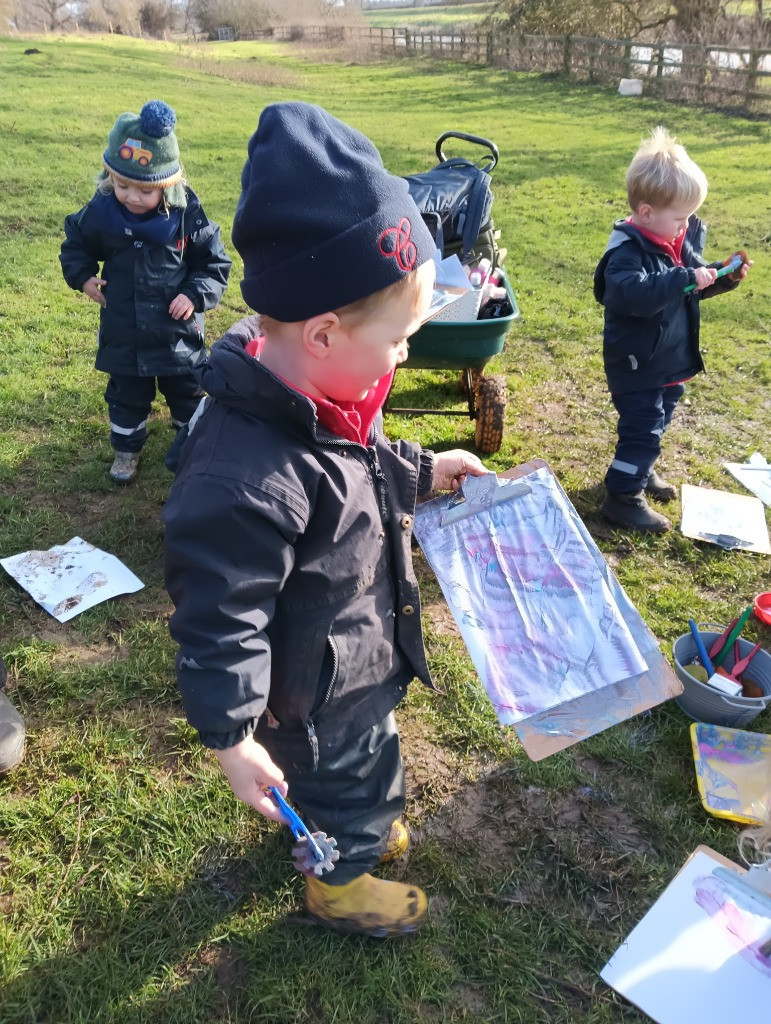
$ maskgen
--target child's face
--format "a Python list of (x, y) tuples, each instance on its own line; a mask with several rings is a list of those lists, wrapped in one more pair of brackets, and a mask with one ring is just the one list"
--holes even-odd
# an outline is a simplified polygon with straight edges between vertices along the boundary
[(694, 211), (679, 204), (662, 207), (657, 207), (642, 203), (636, 214), (640, 224), (647, 230), (671, 242), (675, 240), (686, 228), (690, 217)]
[(414, 292), (391, 296), (369, 315), (347, 329), (341, 321), (341, 334), (329, 359), (325, 360), (323, 390), (330, 399), (337, 401), (360, 401), (380, 379), (406, 360), (408, 355), (408, 338), (419, 329), (428, 310), (432, 293), (434, 277), (433, 264), (429, 263), (419, 269), (420, 283), (417, 299)]
[(113, 178), (114, 192), (117, 200), (132, 213), (139, 215), (149, 212), (159, 207), (163, 189), (139, 183), (129, 183)]

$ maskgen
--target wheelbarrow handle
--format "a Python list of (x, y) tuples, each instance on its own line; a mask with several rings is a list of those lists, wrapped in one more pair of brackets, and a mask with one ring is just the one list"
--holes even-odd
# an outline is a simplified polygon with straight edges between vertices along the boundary
[(455, 138), (488, 148), (492, 156), (492, 163), (485, 166), (484, 170), (488, 172), (492, 170), (497, 164), (499, 159), (499, 150), (495, 143), (485, 138), (465, 133), (454, 131), (447, 131), (438, 138), (436, 144), (436, 154), (440, 162), (444, 162), (448, 159), (443, 152), (442, 145), (448, 138)]

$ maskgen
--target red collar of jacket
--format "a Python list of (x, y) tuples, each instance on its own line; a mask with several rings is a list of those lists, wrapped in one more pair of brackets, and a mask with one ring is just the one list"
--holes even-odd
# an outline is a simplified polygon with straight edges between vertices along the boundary
[(676, 266), (684, 266), (681, 254), (686, 232), (684, 229), (675, 239), (673, 243), (668, 240), (635, 224), (630, 216), (625, 222), (631, 224), (640, 234), (663, 250), (673, 261)]
[[(288, 385), (311, 400), (316, 408), (319, 421), (323, 427), (339, 437), (366, 446), (373, 422), (386, 400), (394, 378), (395, 369), (378, 380), (362, 399), (354, 402), (336, 402), (314, 396), (304, 391), (291, 382), (281, 378)], [(245, 352), (258, 359), (263, 349), (265, 339), (261, 336), (249, 342), (245, 347)]]

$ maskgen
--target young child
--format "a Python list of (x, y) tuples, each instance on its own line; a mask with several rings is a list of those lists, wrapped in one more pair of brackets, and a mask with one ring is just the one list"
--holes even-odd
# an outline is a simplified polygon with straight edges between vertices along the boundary
[(693, 215), (705, 199), (708, 185), (704, 174), (663, 127), (658, 127), (640, 146), (627, 171), (626, 182), (631, 216), (615, 223), (606, 251), (594, 274), (594, 295), (605, 308), (603, 355), (608, 388), (619, 416), (616, 454), (605, 476), (606, 496), (600, 513), (614, 524), (650, 532), (664, 532), (672, 527), (668, 519), (648, 505), (646, 494), (666, 503), (676, 497), (676, 490), (656, 473), (654, 465), (659, 456), (662, 436), (685, 389), (684, 383), (705, 367), (699, 349), (700, 299), (736, 288), (751, 264), (742, 252), (742, 266), (730, 275), (717, 279), (718, 263), (707, 265), (701, 256), (707, 228)]
[(189, 721), (217, 756), (236, 796), (272, 820), (284, 820), (266, 788), (272, 784), (288, 795), (310, 829), (335, 837), (342, 856), (332, 872), (306, 882), (307, 911), (329, 927), (383, 937), (415, 931), (426, 915), (426, 896), (415, 886), (375, 878), (370, 872), (384, 856), (405, 850), (403, 767), (393, 712), (414, 676), (432, 687), (422, 642), (418, 589), (411, 563), (411, 540), (416, 498), (434, 489), (457, 489), (465, 475), (486, 472), (478, 458), (460, 450), (434, 454), (414, 443), (386, 441), (377, 426), (396, 366), (407, 358), (409, 335), (418, 329), (431, 301), (434, 243), (402, 179), (388, 173), (370, 140), (318, 107), (291, 102), (267, 106), (250, 141), (232, 238), (244, 261), (243, 299), (262, 316), (243, 321), (216, 344), (200, 376), (208, 397), (182, 448), (179, 470), (165, 509), (167, 586), (176, 608), (169, 628), (179, 644), (178, 680)]
[(175, 129), (175, 112), (160, 99), (146, 103), (139, 114), (121, 113), (110, 133), (96, 194), (83, 209), (67, 217), (60, 258), (66, 283), (101, 306), (96, 368), (111, 375), (105, 393), (110, 419), (110, 442), (116, 454), (109, 475), (116, 483), (128, 484), (136, 475), (140, 451), (147, 438), (146, 423), (158, 385), (166, 400), (176, 429), (187, 423), (202, 396), (192, 371), (204, 354), (203, 312), (216, 306), (226, 287), (231, 264), (221, 245), (219, 227), (207, 218), (196, 194), (184, 184)]

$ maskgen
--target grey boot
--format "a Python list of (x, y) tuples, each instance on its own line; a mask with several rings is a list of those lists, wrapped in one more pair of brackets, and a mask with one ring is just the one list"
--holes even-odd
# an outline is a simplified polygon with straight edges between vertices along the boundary
[(664, 503), (674, 500), (677, 496), (677, 491), (675, 487), (657, 474), (655, 470), (651, 470), (645, 488), (645, 493), (658, 500)]
[(22, 718), (5, 695), (4, 689), (6, 674), (5, 667), (0, 657), (0, 774), (9, 771), (20, 763), (24, 755), (25, 735), (25, 726)]
[(115, 483), (126, 484), (132, 481), (136, 476), (139, 459), (139, 452), (119, 452), (115, 453), (114, 461), (109, 472), (109, 476)]
[(671, 529), (671, 523), (666, 517), (655, 511), (649, 506), (643, 491), (629, 494), (613, 494), (608, 491), (600, 511), (602, 516), (614, 524), (644, 532), (663, 533)]

